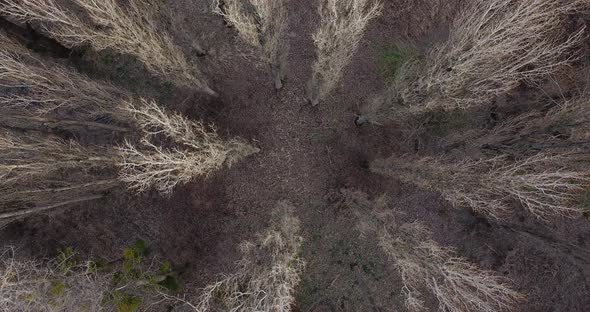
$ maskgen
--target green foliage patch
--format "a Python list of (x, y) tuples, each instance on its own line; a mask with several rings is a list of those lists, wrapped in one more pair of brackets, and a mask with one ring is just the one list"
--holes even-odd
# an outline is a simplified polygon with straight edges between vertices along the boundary
[(137, 296), (132, 295), (119, 291), (113, 292), (113, 297), (112, 299), (115, 305), (117, 312), (134, 312), (138, 310), (142, 302), (141, 298)]
[(69, 247), (68, 247), (59, 251), (57, 258), (57, 263), (59, 271), (64, 275), (67, 275), (76, 264), (75, 260), (74, 259), (74, 253), (73, 248)]
[(396, 77), (401, 67), (408, 62), (415, 58), (415, 53), (410, 50), (411, 49), (396, 47), (390, 47), (382, 49), (379, 55), (377, 66), (379, 72), (382, 76), (387, 82), (392, 82)]
[(64, 294), (65, 292), (66, 287), (65, 283), (61, 280), (56, 280), (54, 281), (53, 281), (49, 289), (48, 290), (48, 294), (50, 294), (52, 296), (60, 296)]
[(579, 204), (583, 211), (585, 216), (590, 216), (590, 190), (585, 191), (587, 192), (582, 193), (579, 200)]

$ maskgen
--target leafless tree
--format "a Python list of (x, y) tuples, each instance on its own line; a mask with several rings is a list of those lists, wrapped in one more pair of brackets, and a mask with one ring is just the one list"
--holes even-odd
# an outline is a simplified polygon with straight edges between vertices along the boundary
[(301, 248), (303, 239), (300, 235), (300, 227), (299, 220), (294, 215), (294, 207), (286, 202), (280, 202), (274, 213), (271, 226), (264, 232), (260, 234), (255, 242), (246, 241), (241, 244), (243, 258), (239, 261), (237, 272), (227, 276), (205, 288), (195, 308), (197, 312), (216, 311), (224, 311), (247, 312), (253, 311), (286, 312), (291, 311), (294, 302), (295, 288), (298, 284), (304, 267), (304, 262), (300, 257)]
[(458, 139), (466, 139), (470, 146), (492, 150), (496, 152), (520, 155), (542, 150), (575, 150), (590, 144), (590, 102), (584, 98), (576, 98), (559, 103), (545, 112), (539, 111), (532, 111), (512, 117), (493, 128), (489, 130), (480, 130), (469, 133)]
[(494, 272), (481, 269), (458, 255), (454, 249), (441, 246), (431, 238), (432, 235), (426, 226), (418, 222), (403, 223), (398, 220), (399, 212), (388, 207), (387, 199), (383, 197), (371, 201), (367, 195), (360, 192), (345, 190), (344, 194), (345, 200), (352, 208), (356, 209), (359, 220), (359, 227), (365, 238), (375, 240), (384, 252), (394, 268), (399, 271), (403, 284), (402, 291), (405, 297), (405, 307), (411, 311), (426, 311), (424, 296), (427, 291), (438, 300), (440, 310), (449, 312), (478, 311), (484, 312), (511, 311), (525, 296), (510, 288), (508, 279), (499, 276)]
[(566, 28), (572, 14), (589, 8), (586, 0), (555, 1), (551, 0), (495, 0), (487, 1), (473, 0), (458, 16), (451, 28), (448, 40), (441, 44), (436, 45), (422, 57), (410, 58), (396, 74), (396, 78), (384, 96), (380, 97), (375, 105), (370, 106), (364, 117), (379, 122), (392, 119), (397, 119), (434, 110), (466, 109), (472, 107), (486, 105), (499, 95), (505, 94), (523, 83), (536, 83), (570, 66), (580, 55), (579, 48), (586, 35), (585, 26), (571, 33), (567, 33)]
[(84, 147), (72, 141), (66, 141), (56, 138), (31, 134), (2, 132), (0, 136), (0, 178), (0, 219), (16, 219), (32, 214), (52, 210), (70, 204), (102, 198), (101, 192), (109, 189), (118, 184), (115, 176), (94, 176), (94, 179), (88, 179), (94, 172), (114, 169), (117, 158), (116, 154), (107, 148), (95, 147)]
[(215, 0), (213, 6), (214, 12), (224, 17), (229, 24), (234, 26), (243, 40), (260, 51), (263, 60), (270, 64), (276, 90), (282, 88), (285, 71), (287, 48), (285, 40), (285, 32), (288, 21), (288, 16), (286, 4), (286, 0), (224, 0), (222, 5), (219, 0)]
[(89, 18), (90, 22), (82, 19), (71, 10), (53, 0), (5, 0), (0, 3), (0, 13), (16, 21), (37, 24), (48, 34), (68, 47), (74, 47), (86, 44), (99, 51), (109, 48), (124, 54), (132, 55), (144, 63), (147, 69), (152, 72), (166, 77), (181, 85), (195, 88), (212, 95), (217, 94), (209, 88), (199, 72), (190, 65), (183, 53), (172, 41), (168, 35), (158, 32), (154, 25), (153, 16), (157, 8), (153, 8), (150, 3), (140, 3), (136, 0), (129, 0), (125, 10), (114, 0), (71, 0), (78, 6), (83, 9)]
[(590, 186), (590, 175), (585, 164), (587, 160), (583, 155), (558, 153), (556, 154), (541, 153), (515, 161), (505, 156), (488, 159), (453, 162), (430, 158), (396, 157), (374, 161), (371, 168), (375, 172), (400, 179), (402, 181), (441, 193), (443, 197), (455, 206), (467, 206), (477, 211), (495, 218), (502, 218), (511, 208), (511, 201), (517, 200), (529, 212), (537, 218), (544, 219), (555, 216), (575, 217), (582, 213), (582, 208), (576, 204), (576, 195)]
[(320, 25), (313, 38), (317, 51), (317, 58), (313, 65), (312, 79), (309, 84), (308, 97), (314, 107), (335, 88), (342, 78), (344, 69), (350, 62), (361, 40), (366, 27), (371, 20), (380, 15), (382, 6), (380, 2), (371, 0), (321, 0), (319, 8), (320, 19)]
[(125, 93), (105, 82), (94, 81), (72, 69), (47, 59), (42, 59), (30, 52), (23, 46), (15, 42), (0, 31), (0, 42), (4, 48), (0, 52), (0, 85), (6, 88), (6, 92), (0, 93), (0, 101), (4, 114), (19, 115), (31, 114), (38, 118), (50, 116), (54, 113), (65, 112), (85, 121), (91, 123), (96, 116), (107, 113), (114, 119), (123, 121), (128, 119), (119, 108), (120, 99), (126, 97)]
[[(126, 107), (144, 133), (141, 146), (135, 146), (128, 142), (118, 150), (124, 160), (121, 166), (120, 178), (129, 184), (131, 189), (141, 192), (153, 187), (162, 193), (169, 194), (176, 185), (186, 183), (197, 176), (206, 176), (225, 165), (230, 166), (242, 158), (258, 152), (260, 150), (235, 138), (226, 142), (220, 138), (213, 126), (209, 126), (197, 121), (192, 121), (179, 114), (168, 113), (153, 101), (142, 100), (138, 106), (128, 102)], [(170, 139), (176, 143), (177, 147), (167, 149), (156, 144), (157, 140), (163, 138)]]

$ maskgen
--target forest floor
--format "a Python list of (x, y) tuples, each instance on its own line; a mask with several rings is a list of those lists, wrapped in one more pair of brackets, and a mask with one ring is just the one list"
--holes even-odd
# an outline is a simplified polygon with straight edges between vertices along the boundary
[[(439, 195), (371, 173), (367, 165), (377, 157), (417, 152), (437, 156), (439, 143), (447, 132), (469, 125), (487, 122), (491, 115), (489, 111), (478, 112), (478, 116), (443, 116), (418, 137), (408, 135), (409, 131), (396, 125), (355, 127), (353, 120), (367, 101), (385, 90), (386, 80), (379, 68), (383, 53), (396, 46), (409, 45), (424, 48), (444, 38), (453, 15), (461, 5), (461, 1), (414, 1), (415, 8), (408, 10), (403, 0), (386, 0), (383, 15), (371, 23), (340, 86), (330, 98), (313, 107), (307, 103), (305, 96), (315, 52), (311, 36), (319, 23), (315, 0), (289, 1), (289, 65), (284, 90), (274, 91), (269, 71), (238, 38), (234, 29), (227, 27), (219, 16), (212, 15), (206, 1), (174, 0), (167, 5), (172, 22), (162, 24), (203, 72), (220, 97), (211, 99), (187, 90), (180, 90), (149, 75), (132, 59), (108, 53), (76, 53), (63, 62), (72, 62), (82, 71), (94, 77), (111, 81), (140, 95), (151, 96), (192, 118), (214, 123), (225, 137), (239, 136), (253, 142), (261, 152), (221, 171), (178, 188), (170, 198), (164, 198), (154, 192), (137, 197), (119, 189), (104, 199), (46, 216), (38, 216), (7, 226), (0, 234), (4, 243), (19, 246), (22, 251), (35, 256), (52, 256), (58, 248), (73, 247), (81, 254), (113, 259), (119, 257), (120, 250), (135, 239), (144, 239), (152, 248), (154, 254), (170, 260), (185, 271), (182, 278), (188, 291), (203, 287), (219, 274), (233, 272), (240, 257), (238, 246), (241, 241), (251, 239), (269, 224), (270, 212), (279, 200), (288, 200), (293, 203), (302, 222), (302, 232), (305, 239), (303, 257), (307, 265), (297, 292), (297, 311), (403, 311), (400, 275), (391, 268), (375, 242), (364, 240), (356, 228), (355, 212), (340, 203), (340, 189), (362, 190), (373, 197), (388, 195), (393, 208), (403, 211), (407, 221), (420, 220), (430, 227), (438, 243), (456, 248), (460, 254), (483, 268), (494, 270), (513, 280), (516, 289), (528, 294), (528, 301), (520, 307), (520, 311), (587, 311), (590, 302), (590, 223), (587, 219), (555, 221), (549, 224), (535, 220), (523, 213), (501, 222), (483, 219), (466, 210), (452, 209)], [(522, 100), (531, 90), (523, 87), (507, 101)], [(82, 141), (112, 141), (118, 138), (87, 135)], [(208, 52), (206, 56), (196, 56), (195, 42)]]

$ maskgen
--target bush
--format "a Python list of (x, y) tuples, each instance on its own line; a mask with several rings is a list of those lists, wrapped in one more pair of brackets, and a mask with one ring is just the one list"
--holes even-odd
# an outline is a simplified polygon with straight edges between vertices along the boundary
[[(76, 265), (66, 272), (59, 269), (60, 262), (56, 259), (45, 263), (34, 261), (20, 260), (15, 257), (13, 248), (5, 247), (0, 256), (0, 310), (5, 311), (40, 312), (77, 311), (81, 310), (98, 311), (102, 309), (103, 302), (106, 298), (105, 290), (109, 288), (109, 275), (99, 274), (89, 271), (85, 264)], [(74, 254), (68, 254), (67, 262), (71, 259)]]
[(415, 52), (407, 48), (399, 47), (393, 47), (384, 49), (380, 52), (378, 61), (377, 65), (379, 72), (385, 79), (389, 83), (393, 83), (398, 75), (399, 75), (402, 68), (406, 63), (415, 58)]
[(155, 258), (149, 259), (146, 253), (137, 248), (146, 244), (141, 241), (137, 241), (125, 249), (134, 251), (132, 257), (125, 257), (120, 268), (115, 267), (116, 261), (109, 264), (91, 260), (80, 263), (75, 259), (77, 256), (71, 248), (62, 249), (56, 258), (45, 262), (16, 259), (14, 247), (5, 247), (0, 255), (0, 310), (5, 311), (40, 312), (101, 311), (105, 310), (110, 311), (127, 312), (142, 311), (148, 308), (168, 308), (172, 305), (185, 305), (184, 301), (172, 295), (177, 289), (170, 289), (162, 285), (162, 281), (171, 279), (175, 280), (176, 273), (171, 271), (169, 263), (166, 271), (159, 270), (157, 264), (162, 262)]

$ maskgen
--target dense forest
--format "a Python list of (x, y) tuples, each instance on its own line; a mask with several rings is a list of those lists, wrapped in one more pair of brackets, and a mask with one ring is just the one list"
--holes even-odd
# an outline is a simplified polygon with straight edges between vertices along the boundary
[(588, 311), (590, 297), (590, 0), (0, 0), (0, 303), (0, 311), (145, 311), (250, 312), (397, 311), (493, 312), (502, 311)]

